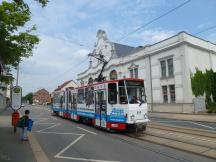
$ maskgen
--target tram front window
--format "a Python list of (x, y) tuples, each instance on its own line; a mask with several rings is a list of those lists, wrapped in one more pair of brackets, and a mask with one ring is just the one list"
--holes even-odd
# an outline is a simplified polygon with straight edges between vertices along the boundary
[(144, 83), (139, 81), (140, 82), (136, 81), (126, 81), (126, 85), (127, 89), (128, 99), (130, 104), (136, 104), (141, 102), (145, 102), (144, 86)]

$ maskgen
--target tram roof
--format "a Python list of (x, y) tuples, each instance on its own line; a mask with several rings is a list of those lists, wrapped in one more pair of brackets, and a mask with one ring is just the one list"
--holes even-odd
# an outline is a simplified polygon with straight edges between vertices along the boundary
[(125, 80), (128, 81), (144, 81), (144, 79), (136, 78), (121, 78), (123, 79), (111, 80), (110, 80), (102, 82), (95, 83), (86, 85), (87, 86), (81, 86), (74, 89), (89, 87), (96, 85), (108, 83), (114, 83)]

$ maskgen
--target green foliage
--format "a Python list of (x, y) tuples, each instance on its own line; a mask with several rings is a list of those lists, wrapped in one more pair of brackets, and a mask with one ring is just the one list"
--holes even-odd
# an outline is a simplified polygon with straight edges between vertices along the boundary
[(205, 89), (206, 99), (207, 103), (211, 102), (211, 97), (213, 90), (213, 85), (215, 84), (214, 81), (214, 73), (212, 69), (210, 70), (206, 70), (205, 77)]
[(216, 102), (212, 103), (208, 103), (207, 105), (207, 108), (209, 113), (216, 113)]
[[(0, 58), (1, 62), (5, 65), (9, 65), (11, 67), (16, 67), (22, 60), (22, 58), (31, 56), (33, 54), (33, 50), (35, 46), (35, 45), (39, 43), (39, 39), (36, 35), (32, 34), (32, 31), (36, 30), (36, 28), (34, 24), (31, 28), (26, 29), (25, 25), (31, 18), (31, 13), (28, 4), (22, 0), (13, 0), (9, 2), (7, 1), (3, 1), (0, 5)], [(42, 6), (43, 7), (47, 4), (48, 0), (34, 0), (39, 2)], [(8, 79), (7, 76), (1, 76), (0, 80), (7, 82)], [(22, 28), (22, 33), (21, 31)]]
[(213, 76), (213, 80), (212, 91), (212, 96), (215, 103), (216, 101), (216, 72), (214, 72)]
[(196, 73), (192, 76), (191, 75), (191, 79), (192, 91), (193, 93), (196, 97), (204, 95), (206, 84), (205, 79), (206, 81), (205, 76), (205, 74), (200, 70), (196, 69)]
[(32, 92), (28, 93), (26, 96), (25, 95), (23, 99), (27, 101), (29, 101), (30, 104), (34, 103), (33, 102), (33, 93)]
[(3, 82), (8, 85), (9, 84), (13, 81), (14, 78), (11, 76), (1, 75), (0, 78), (0, 82)]
[[(206, 100), (206, 108), (207, 108), (209, 113), (216, 113), (216, 71), (215, 73), (212, 69), (208, 70), (204, 73), (201, 71), (197, 69), (196, 68), (196, 72), (192, 77), (191, 75), (191, 80), (192, 90), (193, 94), (197, 97), (198, 96), (202, 96), (205, 92)], [(213, 98), (213, 102), (211, 98), (211, 96)]]

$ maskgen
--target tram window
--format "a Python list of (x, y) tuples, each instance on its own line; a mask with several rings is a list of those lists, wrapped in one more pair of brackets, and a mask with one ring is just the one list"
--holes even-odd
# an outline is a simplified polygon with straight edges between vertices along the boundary
[(86, 102), (86, 105), (90, 105), (94, 104), (93, 96), (94, 98), (93, 88), (88, 88), (90, 89), (85, 89), (87, 90), (85, 94), (86, 101), (85, 99)]
[(60, 101), (60, 106), (63, 107), (63, 103), (64, 102), (63, 98), (64, 100), (63, 96), (61, 96)]
[(112, 83), (108, 85), (108, 100), (109, 104), (117, 104), (117, 87), (116, 83)]
[(128, 98), (130, 104), (135, 104), (141, 102), (146, 102), (144, 87), (143, 82), (131, 81), (129, 82), (128, 80), (126, 83)]
[(84, 99), (85, 101), (84, 94), (84, 89), (79, 89), (78, 92), (78, 103), (80, 104), (84, 104)]
[(119, 86), (119, 98), (120, 104), (127, 104), (128, 103), (126, 94), (125, 87), (123, 87)]

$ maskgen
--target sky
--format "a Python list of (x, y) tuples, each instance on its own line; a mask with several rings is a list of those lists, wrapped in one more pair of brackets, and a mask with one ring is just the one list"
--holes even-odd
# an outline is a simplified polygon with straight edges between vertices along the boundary
[(194, 34), (200, 31), (205, 31), (195, 36), (197, 36), (216, 43), (216, 28), (206, 31), (209, 27), (216, 26), (216, 0), (192, 0), (184, 6), (161, 18), (149, 25), (121, 40), (122, 37), (139, 27), (149, 22), (159, 16), (174, 8), (187, 0), (50, 0), (46, 7), (42, 9), (39, 4), (32, 0), (26, 0), (30, 6), (32, 14), (32, 18), (28, 25), (36, 24), (37, 28), (36, 34), (40, 37), (40, 42), (34, 50), (33, 56), (23, 60), (20, 66), (20, 72), (19, 83), (23, 88), (24, 95), (30, 92), (34, 92), (42, 88), (44, 88), (51, 92), (59, 85), (68, 80), (74, 79), (76, 82), (77, 74), (88, 68), (88, 53), (92, 51), (96, 40), (96, 34), (99, 29), (105, 30), (110, 41), (128, 45), (136, 47), (142, 45), (155, 43), (176, 34), (181, 31), (185, 31), (189, 33)]

